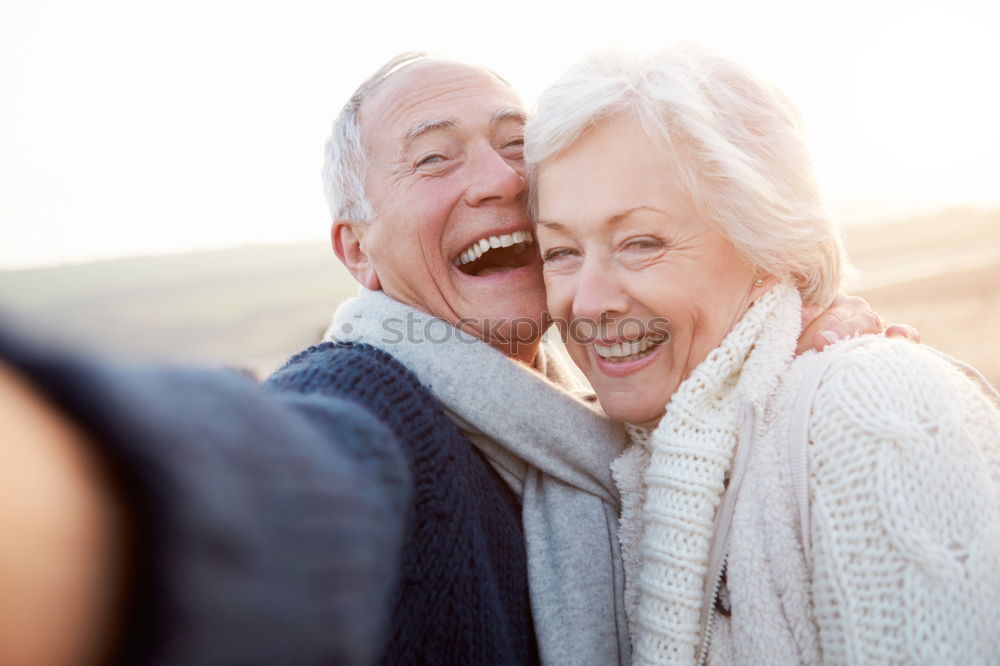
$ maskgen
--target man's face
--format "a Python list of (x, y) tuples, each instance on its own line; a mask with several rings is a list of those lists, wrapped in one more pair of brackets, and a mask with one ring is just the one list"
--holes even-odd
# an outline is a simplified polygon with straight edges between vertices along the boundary
[[(531, 320), (539, 336), (545, 303), (540, 263), (524, 205), (523, 150), (524, 108), (510, 88), (487, 71), (456, 63), (425, 60), (395, 73), (372, 93), (360, 109), (361, 128), (367, 160), (366, 189), (376, 212), (374, 220), (362, 231), (361, 247), (374, 266), (382, 289), (395, 299), (442, 318), (475, 333), (512, 355), (526, 356), (490, 338), (485, 329), (511, 319)], [(531, 327), (519, 326), (522, 336)]]

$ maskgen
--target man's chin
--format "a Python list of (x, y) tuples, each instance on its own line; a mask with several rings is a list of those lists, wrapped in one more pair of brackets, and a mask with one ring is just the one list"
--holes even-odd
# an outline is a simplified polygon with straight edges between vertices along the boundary
[(510, 303), (510, 307), (504, 308), (504, 302), (491, 303), (489, 308), (466, 314), (456, 322), (457, 326), (470, 335), (483, 340), (495, 346), (500, 346), (513, 343), (537, 344), (550, 324), (542, 306), (527, 307), (522, 303)]
[(469, 334), (485, 341), (509, 356), (523, 356), (524, 350), (529, 349), (532, 357), (547, 326), (545, 295), (540, 266), (540, 262), (533, 262), (528, 265), (501, 271), (490, 271), (477, 275), (468, 275), (456, 269), (453, 284), (463, 304), (458, 312), (461, 318), (454, 323)]
[(510, 300), (499, 299), (474, 312), (465, 313), (455, 324), (471, 337), (480, 339), (501, 351), (507, 356), (532, 359), (549, 324), (543, 303), (532, 304), (524, 299)]

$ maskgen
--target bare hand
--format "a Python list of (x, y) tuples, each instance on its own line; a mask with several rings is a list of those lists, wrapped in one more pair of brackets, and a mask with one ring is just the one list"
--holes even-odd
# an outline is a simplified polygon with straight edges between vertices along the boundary
[(906, 324), (894, 324), (888, 326), (885, 331), (885, 336), (903, 339), (920, 344), (921, 338), (919, 331), (915, 328)]
[(822, 350), (827, 345), (856, 335), (885, 333), (888, 337), (896, 337), (920, 343), (920, 333), (913, 327), (903, 324), (893, 325), (886, 329), (881, 319), (864, 299), (854, 296), (842, 296), (826, 310), (814, 305), (803, 305), (803, 332), (799, 340), (796, 353), (800, 354), (810, 349)]
[(119, 523), (109, 490), (102, 484), (86, 438), (70, 421), (51, 407), (28, 383), (0, 362), (0, 540), (0, 664), (23, 666), (65, 666), (98, 663), (108, 642), (111, 619), (116, 601), (115, 572), (120, 569), (118, 541)]

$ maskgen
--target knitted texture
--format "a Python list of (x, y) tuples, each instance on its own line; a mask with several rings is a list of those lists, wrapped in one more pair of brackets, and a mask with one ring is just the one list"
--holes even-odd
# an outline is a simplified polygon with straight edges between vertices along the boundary
[(638, 610), (634, 613), (636, 630), (633, 663), (688, 664), (694, 661), (700, 639), (700, 615), (716, 509), (720, 503), (738, 434), (739, 408), (738, 380), (766, 320), (786, 290), (781, 286), (766, 293), (680, 386), (671, 398), (665, 415), (651, 437), (649, 464), (644, 479), (645, 494), (640, 531), (643, 537), (637, 582)]
[(283, 392), (293, 391), (338, 396), (362, 404), (393, 431), (401, 443), (412, 477), (414, 499), (408, 509), (400, 562), (401, 578), (396, 592), (384, 663), (457, 664), (525, 664), (538, 663), (527, 588), (527, 571), (519, 505), (515, 496), (449, 419), (437, 401), (407, 368), (386, 353), (367, 345), (323, 343), (295, 357), (267, 381), (270, 386)]
[(1000, 656), (1000, 428), (996, 408), (951, 365), (903, 345), (876, 340), (850, 352), (825, 375), (811, 422), (812, 528), (817, 561), (812, 584), (824, 658), (830, 662), (929, 663), (994, 663)]
[[(842, 354), (825, 373), (811, 410), (808, 478), (813, 567), (806, 567), (787, 445), (788, 429), (801, 380), (822, 356), (813, 352), (792, 359), (800, 320), (799, 295), (782, 286), (765, 318), (752, 325), (755, 306), (734, 329), (719, 349), (748, 349), (734, 391), (732, 369), (713, 353), (691, 376), (712, 373), (719, 398), (683, 402), (691, 411), (681, 418), (695, 425), (720, 418), (721, 405), (750, 402), (755, 408), (757, 427), (731, 526), (724, 590), (731, 602), (731, 616), (712, 608), (715, 626), (708, 652), (708, 664), (865, 663), (992, 663), (1000, 653), (1000, 417), (1000, 410), (976, 384), (937, 354), (919, 345), (873, 336)], [(704, 571), (715, 506), (727, 462), (723, 445), (713, 460), (704, 454), (710, 440), (695, 427), (681, 428), (672, 402), (664, 419), (651, 437), (652, 460), (637, 488), (648, 493), (639, 525), (623, 526), (622, 535), (643, 535), (636, 661), (644, 663), (693, 663), (702, 585), (690, 572)], [(652, 563), (670, 558), (684, 571), (661, 585), (651, 573)], [(679, 474), (654, 468), (661, 449), (683, 460)], [(686, 621), (672, 631), (643, 614), (649, 608)], [(663, 485), (667, 497), (696, 498), (664, 507), (653, 491)], [(680, 534), (649, 529), (667, 517)], [(712, 384), (704, 380), (679, 389), (675, 398)], [(708, 463), (683, 461), (684, 456), (708, 459)], [(758, 330), (747, 348), (749, 325)], [(738, 432), (731, 431), (728, 441), (734, 445)], [(633, 502), (623, 491), (623, 507)]]

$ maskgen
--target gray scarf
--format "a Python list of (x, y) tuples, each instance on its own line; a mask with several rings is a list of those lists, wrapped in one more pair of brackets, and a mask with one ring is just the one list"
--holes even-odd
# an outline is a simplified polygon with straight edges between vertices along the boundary
[(629, 663), (630, 651), (623, 601), (624, 578), (617, 534), (618, 498), (609, 465), (622, 451), (625, 440), (624, 430), (574, 394), (571, 375), (556, 351), (543, 345), (534, 371), (443, 320), (397, 302), (383, 293), (363, 290), (358, 297), (346, 301), (337, 311), (325, 339), (366, 343), (386, 351), (411, 370), (438, 399), (464, 434), (479, 448), (522, 501), (522, 518), (527, 551), (530, 597), (541, 659), (544, 664), (601, 665)]

